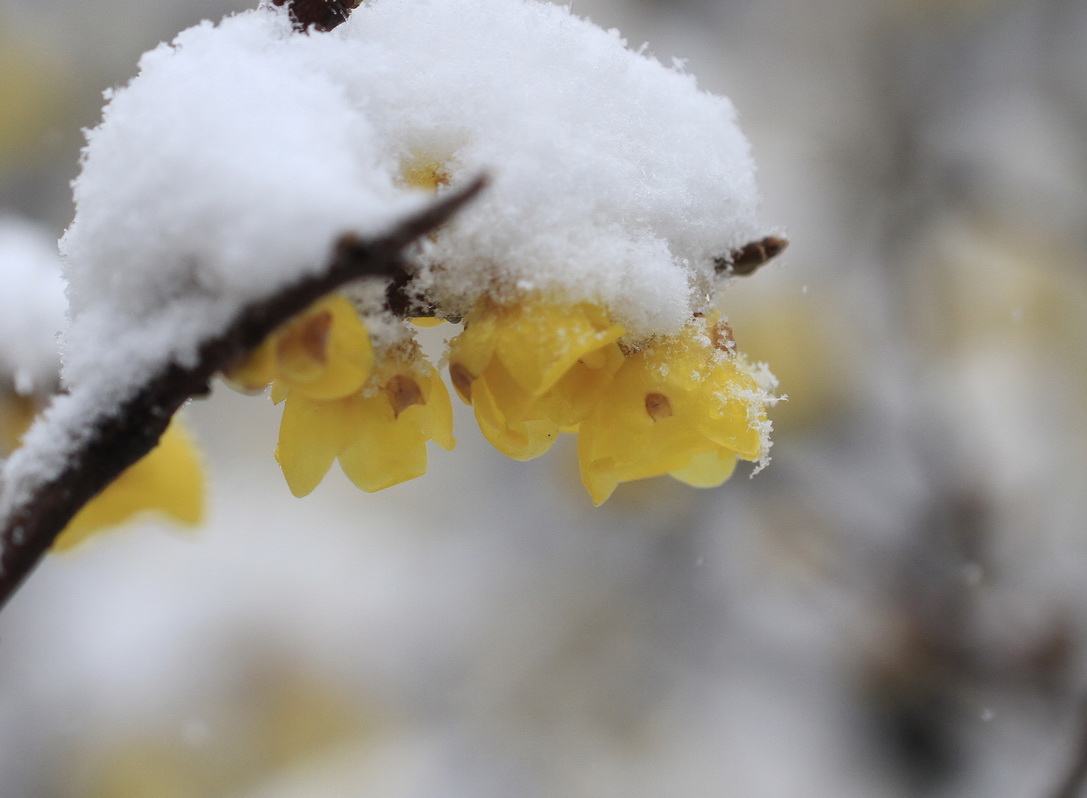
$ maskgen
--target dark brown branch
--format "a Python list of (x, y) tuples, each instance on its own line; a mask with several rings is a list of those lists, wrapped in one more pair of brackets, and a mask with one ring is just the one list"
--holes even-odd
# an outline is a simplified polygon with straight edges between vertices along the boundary
[(329, 31), (343, 23), (357, 4), (352, 0), (273, 0), (275, 5), (287, 6), (292, 20), (296, 28), (302, 31), (312, 27), (322, 31)]
[[(17, 488), (21, 497), (0, 522), (0, 608), (5, 604), (82, 506), (157, 445), (173, 414), (191, 397), (208, 394), (211, 378), (261, 343), (275, 328), (328, 293), (353, 280), (368, 277), (388, 279), (403, 271), (402, 250), (421, 236), (437, 228), (483, 188), (486, 180), (482, 178), (404, 220), (382, 237), (364, 239), (351, 235), (343, 237), (335, 246), (327, 269), (283, 288), (267, 298), (243, 308), (228, 328), (208, 338), (199, 349), (198, 362), (193, 365), (170, 363), (117, 405), (100, 409), (95, 416), (86, 420), (89, 432), (74, 440), (59, 475), (22, 486), (0, 481), (0, 498), (9, 489)], [(46, 414), (37, 424), (63, 423)], [(76, 393), (58, 401), (76, 400)]]
[(717, 273), (733, 276), (748, 276), (770, 260), (782, 253), (788, 246), (787, 239), (775, 236), (769, 236), (760, 240), (749, 243), (725, 257), (719, 258), (715, 261), (715, 265)]

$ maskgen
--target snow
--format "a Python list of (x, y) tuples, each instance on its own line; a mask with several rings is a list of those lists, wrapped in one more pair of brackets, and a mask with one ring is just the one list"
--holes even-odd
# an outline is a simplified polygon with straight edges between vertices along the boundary
[(14, 217), (0, 217), (0, 388), (9, 380), (16, 393), (23, 395), (50, 392), (54, 387), (60, 367), (57, 338), (65, 323), (64, 289), (60, 271), (60, 263), (55, 240), (44, 230), (30, 222)]
[(6, 519), (14, 508), (21, 506), (42, 485), (60, 474), (70, 458), (92, 432), (93, 422), (109, 403), (96, 391), (89, 391), (57, 395), (42, 414), (40, 423), (33, 424), (23, 436), (20, 444), (3, 463), (3, 480), (0, 484), (0, 519)]
[[(70, 323), (63, 337), (63, 378), (74, 392), (58, 399), (6, 465), (0, 512), (61, 469), (66, 455), (90, 427), (169, 361), (190, 364), (203, 340), (223, 329), (242, 307), (325, 265), (333, 245), (343, 233), (377, 234), (428, 201), (429, 193), (407, 184), (404, 173), (437, 164), (451, 189), (486, 173), (492, 179), (484, 195), (415, 251), (416, 287), (446, 315), (461, 316), (484, 294), (503, 300), (541, 291), (562, 300), (602, 302), (633, 340), (678, 331), (694, 312), (706, 310), (715, 288), (713, 260), (766, 233), (757, 224), (753, 162), (728, 100), (700, 91), (693, 77), (628, 48), (617, 32), (603, 30), (556, 5), (530, 0), (371, 0), (331, 34), (297, 34), (283, 9), (263, 7), (190, 29), (141, 57), (138, 74), (127, 86), (107, 92), (102, 122), (87, 134), (80, 174), (73, 184), (76, 213), (60, 244), (68, 286)], [(0, 299), (21, 304), (0, 321), (35, 339), (33, 345), (8, 334), (0, 358), (25, 358), (10, 367), (21, 391), (34, 389), (57, 369), (52, 337), (61, 325), (63, 299), (49, 267), (23, 265), (4, 272), (17, 281)], [(39, 241), (35, 255), (11, 260), (37, 264), (54, 258), (51, 245)], [(40, 309), (35, 304), (31, 281), (41, 282)]]
[(237, 308), (322, 265), (339, 234), (377, 232), (425, 201), (426, 193), (405, 186), (400, 175), (416, 161), (438, 160), (455, 187), (485, 172), (493, 179), (485, 194), (420, 249), (416, 285), (450, 315), (463, 314), (484, 292), (504, 298), (535, 291), (604, 303), (634, 338), (677, 331), (693, 310), (703, 310), (713, 290), (713, 259), (760, 236), (753, 164), (730, 102), (699, 90), (693, 77), (628, 49), (616, 31), (604, 31), (560, 6), (529, 0), (373, 0), (355, 11), (348, 23), (328, 34), (294, 34), (282, 9), (260, 8), (190, 29), (141, 58), (138, 77), (110, 93), (100, 126), (88, 132), (81, 174), (74, 183), (76, 215), (62, 242), (73, 319), (64, 347), (66, 381), (74, 386), (103, 378), (122, 393), (168, 359), (191, 359), (202, 337), (225, 322)]

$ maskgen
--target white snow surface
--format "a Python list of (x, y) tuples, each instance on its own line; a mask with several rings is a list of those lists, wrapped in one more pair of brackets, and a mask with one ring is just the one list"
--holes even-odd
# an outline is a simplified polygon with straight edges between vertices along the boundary
[(297, 34), (281, 9), (264, 7), (193, 28), (143, 56), (136, 79), (108, 95), (102, 123), (88, 133), (81, 174), (74, 183), (76, 215), (62, 242), (73, 319), (65, 344), (65, 378), (73, 386), (107, 376), (121, 391), (167, 359), (189, 359), (203, 335), (226, 321), (237, 307), (321, 266), (340, 233), (375, 233), (425, 202), (426, 194), (402, 185), (402, 171), (414, 159), (441, 161), (455, 186), (486, 172), (492, 180), (484, 194), (420, 249), (418, 285), (448, 313), (462, 313), (484, 293), (508, 296), (539, 290), (570, 299), (603, 302), (634, 338), (676, 331), (713, 291), (712, 260), (764, 234), (757, 220), (753, 162), (729, 100), (700, 91), (694, 78), (627, 48), (620, 36), (576, 17), (566, 8), (533, 0), (369, 0), (332, 33)]
[(7, 383), (19, 394), (47, 393), (54, 389), (60, 367), (57, 338), (65, 324), (64, 288), (55, 238), (40, 227), (28, 221), (10, 216), (0, 216), (0, 384)]

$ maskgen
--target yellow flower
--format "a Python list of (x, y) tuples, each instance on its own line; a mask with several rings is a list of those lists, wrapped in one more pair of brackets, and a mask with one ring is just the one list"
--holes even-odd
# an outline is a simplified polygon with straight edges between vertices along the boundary
[(765, 408), (768, 397), (744, 361), (735, 355), (727, 327), (723, 323), (697, 317), (677, 336), (663, 339), (627, 356), (591, 415), (579, 427), (579, 459), (583, 481), (595, 505), (607, 500), (618, 483), (666, 474), (696, 487), (713, 487), (726, 481), (734, 470), (737, 459), (758, 460), (766, 453), (768, 425)]
[(452, 434), (452, 411), (449, 395), (440, 377), (412, 342), (394, 349), (379, 365), (364, 388), (342, 398), (321, 400), (293, 390), (286, 396), (276, 456), (290, 488), (296, 496), (308, 495), (320, 482), (337, 457), (346, 475), (360, 488), (370, 493), (420, 476), (427, 471), (427, 440), (433, 440), (445, 449), (452, 449), (455, 443)]
[(7, 392), (0, 391), (0, 456), (5, 456), (15, 449), (20, 443), (21, 437), (29, 427), (38, 410), (37, 403), (34, 399)]
[(464, 332), (450, 343), (450, 377), (461, 399), (473, 406), (482, 433), (498, 450), (515, 459), (527, 460), (542, 454), (550, 448), (560, 431), (577, 426), (590, 412), (624, 359), (617, 342), (626, 330), (612, 322), (602, 308), (588, 303), (560, 304), (536, 298), (516, 305), (499, 307), (488, 301), (481, 302), (466, 318)]
[(192, 440), (179, 420), (175, 419), (167, 429), (160, 442), (151, 452), (125, 471), (101, 493), (80, 510), (53, 544), (53, 551), (70, 549), (100, 530), (121, 524), (139, 513), (150, 511), (160, 512), (182, 524), (196, 526), (202, 521), (204, 510), (204, 483), (201, 459)]
[(401, 175), (402, 181), (407, 187), (433, 193), (437, 192), (439, 187), (447, 185), (450, 180), (450, 175), (444, 160), (434, 155), (420, 152), (415, 152), (401, 162)]
[(438, 326), (446, 322), (445, 319), (434, 317), (415, 317), (410, 320), (413, 325), (420, 328), (430, 328)]
[(304, 497), (318, 485), (337, 457), (349, 478), (365, 491), (376, 491), (424, 474), (427, 467), (426, 441), (433, 440), (448, 449), (453, 447), (451, 406), (447, 389), (411, 340), (392, 349), (377, 366), (370, 336), (351, 303), (337, 294), (320, 301), (268, 337), (264, 343), (226, 373), (228, 381), (243, 390), (261, 390), (272, 384), (272, 400), (285, 403), (276, 455), (292, 493)]
[(290, 392), (316, 400), (338, 399), (358, 391), (370, 376), (374, 361), (374, 355), (368, 332), (350, 302), (342, 296), (333, 294), (321, 300), (269, 336), (260, 346), (224, 374), (229, 382), (244, 391), (260, 391), (275, 383), (274, 391), (280, 398)]

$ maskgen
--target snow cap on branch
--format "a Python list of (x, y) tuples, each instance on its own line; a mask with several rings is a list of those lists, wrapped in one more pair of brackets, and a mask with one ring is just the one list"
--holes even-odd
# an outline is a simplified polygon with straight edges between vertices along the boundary
[(138, 77), (111, 94), (100, 126), (89, 132), (81, 174), (75, 183), (76, 216), (63, 241), (74, 321), (67, 339), (66, 377), (74, 383), (93, 379), (107, 348), (137, 377), (165, 357), (190, 358), (203, 331), (229, 317), (233, 309), (323, 265), (335, 240), (344, 232), (376, 233), (426, 197), (410, 184), (412, 170), (431, 169), (439, 190), (487, 172), (493, 181), (483, 195), (421, 249), (415, 285), (447, 315), (463, 314), (483, 294), (512, 296), (537, 291), (604, 303), (632, 338), (677, 331), (712, 291), (714, 260), (766, 233), (757, 222), (753, 163), (729, 101), (698, 90), (695, 79), (627, 48), (620, 36), (576, 17), (566, 8), (534, 0), (369, 0), (331, 33), (297, 33), (282, 8), (265, 7), (191, 29), (142, 57)]

